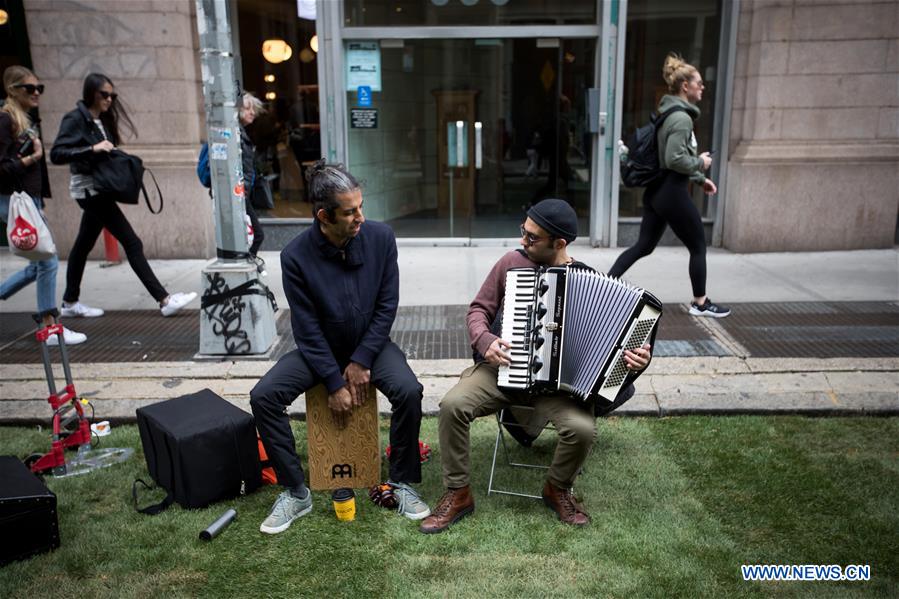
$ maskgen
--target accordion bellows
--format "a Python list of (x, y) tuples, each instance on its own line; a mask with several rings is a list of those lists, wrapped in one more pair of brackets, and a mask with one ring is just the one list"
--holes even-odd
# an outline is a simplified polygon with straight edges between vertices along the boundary
[(563, 266), (544, 269), (521, 268), (511, 269), (506, 273), (506, 289), (503, 313), (502, 338), (511, 343), (511, 366), (499, 368), (498, 385), (502, 388), (525, 390), (536, 392), (558, 390), (568, 392), (583, 400), (595, 394), (607, 401), (614, 401), (628, 374), (623, 355), (624, 350), (640, 347), (650, 338), (662, 313), (662, 304), (651, 293), (618, 279), (585, 269)]

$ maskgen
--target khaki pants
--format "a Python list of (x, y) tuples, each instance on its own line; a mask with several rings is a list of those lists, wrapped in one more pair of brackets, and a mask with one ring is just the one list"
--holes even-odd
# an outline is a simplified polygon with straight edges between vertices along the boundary
[(531, 405), (555, 425), (559, 438), (548, 475), (549, 481), (558, 488), (570, 488), (587, 457), (596, 437), (596, 425), (591, 406), (580, 405), (577, 400), (567, 396), (546, 396), (520, 397), (507, 395), (497, 387), (497, 367), (484, 363), (479, 363), (463, 371), (458, 382), (441, 401), (439, 417), (439, 436), (444, 485), (448, 488), (457, 488), (470, 485), (470, 423), (477, 417), (492, 414), (509, 405)]

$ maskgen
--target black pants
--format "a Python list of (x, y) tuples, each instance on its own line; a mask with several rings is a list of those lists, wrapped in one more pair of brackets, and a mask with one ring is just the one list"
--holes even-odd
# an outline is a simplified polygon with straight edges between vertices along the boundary
[[(286, 409), (297, 397), (321, 381), (312, 371), (298, 349), (283, 356), (252, 390), (250, 403), (261, 439), (280, 483), (288, 489), (298, 490), (304, 483), (304, 475), (300, 461), (295, 449), (295, 442)], [(422, 411), (421, 405), (423, 388), (410, 368), (402, 351), (390, 341), (376, 358), (371, 370), (371, 381), (390, 401), (392, 408), (390, 432), (391, 451), (388, 477), (394, 482), (417, 483), (421, 481), (421, 467), (418, 443)]]
[(80, 295), (80, 286), (88, 256), (104, 227), (122, 244), (130, 266), (153, 298), (159, 303), (169, 295), (153, 272), (143, 252), (143, 244), (111, 195), (101, 194), (76, 200), (83, 211), (78, 233), (68, 259), (66, 278), (66, 289), (62, 299), (68, 303), (78, 302)]
[(621, 254), (608, 272), (609, 276), (620, 277), (639, 259), (652, 253), (662, 236), (667, 225), (671, 226), (673, 232), (684, 244), (690, 253), (689, 272), (694, 298), (706, 295), (706, 245), (704, 231), (700, 215), (687, 190), (689, 180), (687, 176), (673, 171), (666, 171), (660, 181), (646, 188), (643, 198), (643, 212), (638, 241), (630, 248)]
[(251, 255), (255, 257), (264, 240), (264, 231), (257, 214), (251, 202), (248, 198), (245, 202), (245, 207), (247, 215), (249, 216), (254, 233), (254, 240), (248, 251)]

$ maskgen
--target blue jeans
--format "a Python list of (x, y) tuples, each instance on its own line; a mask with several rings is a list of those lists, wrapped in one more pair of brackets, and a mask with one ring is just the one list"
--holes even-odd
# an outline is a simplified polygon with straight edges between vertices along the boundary
[[(23, 269), (12, 274), (0, 283), (0, 300), (6, 300), (29, 284), (36, 281), (38, 315), (43, 316), (48, 314), (57, 315), (56, 292), (56, 279), (58, 267), (58, 257), (54, 255), (48, 259), (37, 261), (32, 261)], [(5, 229), (8, 216), (10, 196), (0, 195), (0, 218)], [(39, 209), (41, 200), (33, 198)]]

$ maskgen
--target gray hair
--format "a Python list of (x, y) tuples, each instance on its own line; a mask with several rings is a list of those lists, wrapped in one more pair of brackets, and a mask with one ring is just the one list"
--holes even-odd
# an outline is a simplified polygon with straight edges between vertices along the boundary
[(266, 110), (263, 102), (253, 94), (249, 92), (245, 92), (242, 96), (241, 101), (241, 107), (245, 109), (250, 110), (257, 116), (266, 112)]
[(336, 210), (339, 206), (336, 196), (354, 191), (361, 188), (360, 184), (355, 177), (348, 172), (343, 164), (328, 164), (325, 159), (320, 159), (311, 166), (306, 173), (307, 186), (310, 199), (312, 203), (313, 213), (317, 217), (319, 210), (324, 209), (329, 219), (333, 221)]

